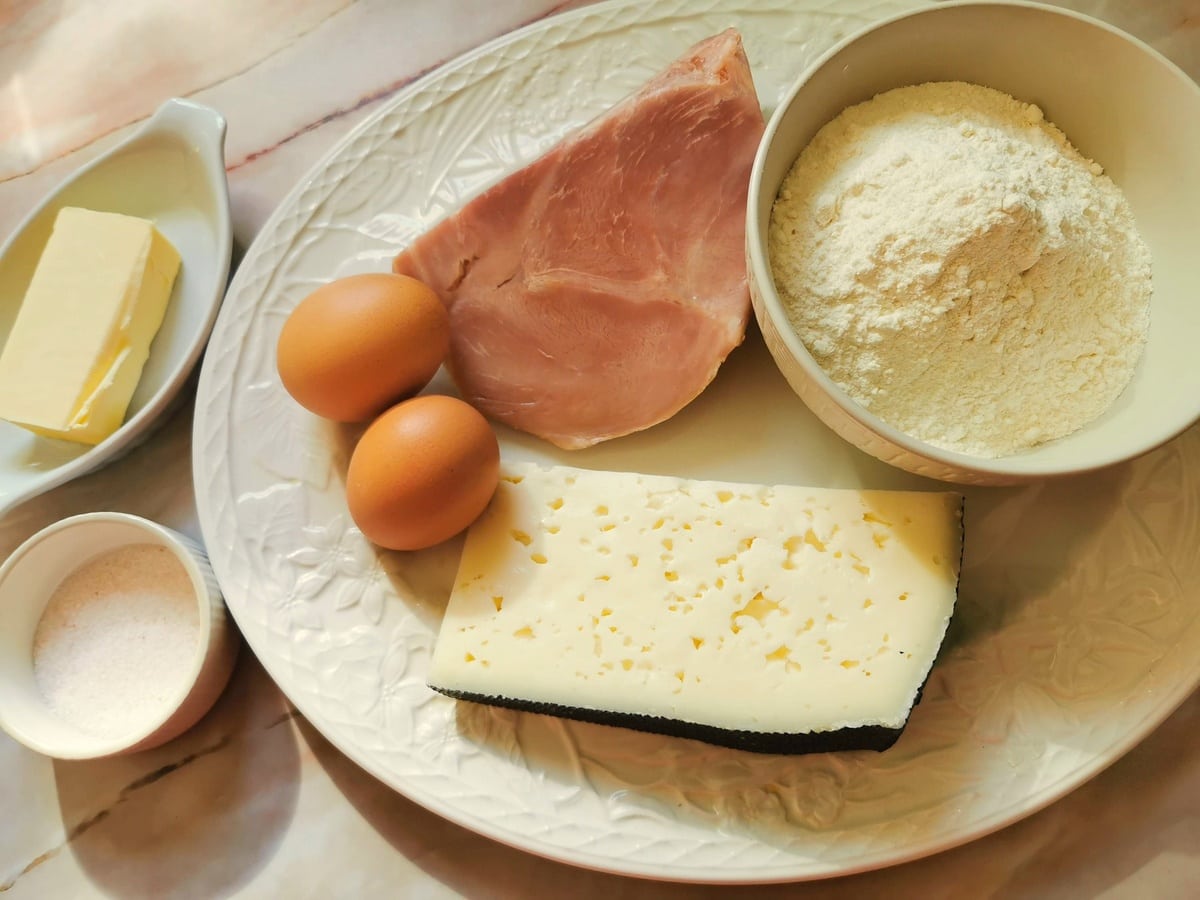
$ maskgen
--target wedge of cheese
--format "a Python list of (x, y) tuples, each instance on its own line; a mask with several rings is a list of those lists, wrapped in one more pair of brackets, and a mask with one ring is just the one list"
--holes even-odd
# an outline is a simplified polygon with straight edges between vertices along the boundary
[(951, 493), (862, 491), (691, 481), (670, 477), (508, 465), (491, 505), (470, 529), (428, 674), (430, 687), (456, 698), (687, 737), (754, 751), (784, 753), (887, 748), (900, 736), (939, 650), (954, 608), (962, 544), (962, 497)]
[(0, 418), (46, 436), (95, 445), (120, 427), (149, 353), (150, 345), (162, 322), (181, 259), (177, 251), (147, 219), (70, 207), (60, 210), (0, 357)]

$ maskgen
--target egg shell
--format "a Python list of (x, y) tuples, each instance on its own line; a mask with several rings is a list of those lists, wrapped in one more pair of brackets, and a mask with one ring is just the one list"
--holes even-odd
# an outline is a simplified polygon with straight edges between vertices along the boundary
[(438, 296), (427, 286), (411, 277), (382, 273), (368, 273), (334, 280), (316, 289), (294, 308), (281, 330), (276, 353), (277, 369), (285, 389), (300, 405), (322, 417), (345, 423), (368, 420), (399, 400), (414, 395), (428, 384), (448, 353), (450, 332), (448, 315)]
[(402, 402), (382, 414), (364, 431), (351, 456), (347, 473), (346, 496), (351, 517), (369, 540), (388, 549), (416, 550), (443, 542), (469, 526), (483, 512), (495, 491), (499, 476), (499, 448), (496, 436), (482, 414), (456, 397), (425, 395)]

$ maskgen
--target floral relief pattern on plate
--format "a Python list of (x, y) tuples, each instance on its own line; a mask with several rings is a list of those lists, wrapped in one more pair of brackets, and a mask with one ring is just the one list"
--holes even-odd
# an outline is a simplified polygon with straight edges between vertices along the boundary
[[(540, 23), (471, 53), (400, 93), (336, 147), (284, 201), (246, 256), (225, 302), (201, 376), (193, 446), (199, 513), (207, 544), (231, 609), (255, 653), (301, 711), (337, 746), (387, 784), (460, 824), (540, 855), (611, 871), (685, 880), (740, 882), (813, 878), (890, 864), (953, 846), (1033, 812), (1113, 761), (1176, 706), (1200, 680), (1200, 559), (1200, 433), (1195, 429), (1139, 461), (1085, 478), (1012, 489), (967, 489), (967, 545), (958, 607), (945, 648), (903, 738), (891, 751), (790, 758), (749, 754), (686, 741), (454, 702), (429, 690), (424, 675), (456, 564), (460, 541), (419, 553), (386, 553), (370, 546), (346, 515), (342, 483), (356, 429), (318, 421), (289, 400), (274, 373), (274, 345), (286, 313), (315, 285), (351, 272), (385, 270), (397, 249), (452, 209), (619, 100), (697, 39), (731, 25), (742, 30), (764, 107), (769, 112), (790, 80), (833, 43), (872, 20), (913, 7), (909, 2), (782, 0), (601, 4)], [(573, 454), (498, 428), (505, 458), (755, 481), (927, 489), (942, 487), (871, 460), (831, 435), (791, 394), (756, 335), (750, 337), (700, 399), (656, 429)], [(453, 391), (443, 374), (430, 389)]]

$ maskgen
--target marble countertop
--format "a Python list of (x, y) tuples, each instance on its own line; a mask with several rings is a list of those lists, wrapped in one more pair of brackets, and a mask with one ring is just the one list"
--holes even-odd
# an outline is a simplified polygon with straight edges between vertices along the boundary
[[(127, 757), (85, 762), (51, 761), (0, 735), (0, 893), (19, 898), (112, 897), (717, 897), (859, 897), (863, 896), (1184, 898), (1200, 896), (1200, 694), (1194, 694), (1153, 734), (1099, 776), (1040, 813), (972, 844), (891, 869), (819, 883), (727, 888), (663, 884), (586, 871), (524, 854), (444, 821), (376, 781), (341, 754), (296, 712), (249, 652), (243, 652), (229, 688), (199, 726), (163, 747)], [(321, 154), (399, 88), (450, 58), (517, 27), (581, 4), (547, 0), (299, 0), (130, 0), (118, 7), (95, 0), (16, 0), (0, 5), (0, 237), (4, 237), (49, 188), (117, 140), (168, 96), (187, 96), (217, 108), (228, 118), (227, 161), (237, 248), (247, 247), (277, 203)], [(185, 404), (146, 445), (112, 466), (19, 507), (0, 522), (0, 557), (44, 524), (70, 514), (109, 508), (142, 514), (199, 537), (190, 471), (191, 407)], [(1107, 19), (1146, 40), (1200, 80), (1200, 0), (1075, 0), (1062, 4)]]

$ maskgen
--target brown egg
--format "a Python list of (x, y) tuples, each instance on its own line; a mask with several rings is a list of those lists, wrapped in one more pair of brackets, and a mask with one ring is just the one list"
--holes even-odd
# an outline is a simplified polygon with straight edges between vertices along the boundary
[(301, 301), (286, 320), (277, 344), (276, 365), (284, 387), (295, 400), (313, 413), (339, 422), (366, 421), (399, 400), (417, 393), (431, 380), (449, 350), (449, 322), (446, 310), (432, 289), (412, 277), (377, 273), (350, 276), (324, 284)]
[(427, 395), (404, 401), (385, 412), (366, 429), (352, 453), (347, 473), (346, 494), (350, 515), (367, 538), (386, 548), (411, 551), (441, 543), (469, 526), (484, 510), (497, 487), (499, 472), (499, 450), (496, 436), (483, 416), (467, 403), (449, 396)]

